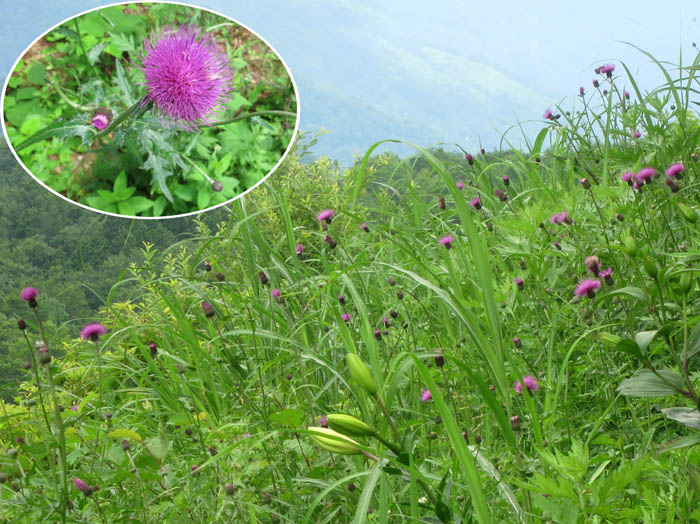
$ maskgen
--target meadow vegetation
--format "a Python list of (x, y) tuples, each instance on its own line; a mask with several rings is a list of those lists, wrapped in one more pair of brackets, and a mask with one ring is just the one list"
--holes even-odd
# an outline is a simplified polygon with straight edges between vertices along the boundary
[(379, 141), (348, 170), (326, 158), (305, 162), (314, 141), (303, 141), (264, 186), (231, 204), (220, 223), (195, 220), (197, 235), (162, 249), (149, 246), (114, 287), (133, 286), (140, 292), (127, 302), (110, 293), (94, 319), (68, 322), (60, 334), (45, 321), (45, 304), (53, 299), (38, 275), (16, 283), (12, 304), (28, 365), (14, 399), (1, 405), (0, 512), (6, 522), (341, 522), (688, 523), (700, 520), (700, 414), (698, 403), (700, 336), (698, 281), (700, 180), (697, 147), (700, 129), (693, 101), (698, 63), (672, 67), (650, 58), (668, 79), (661, 87), (644, 91), (621, 63), (596, 69), (594, 85), (577, 87), (568, 107), (553, 106), (544, 113), (542, 130), (526, 148), (455, 153), (415, 146), (416, 154), (405, 159), (384, 152)]

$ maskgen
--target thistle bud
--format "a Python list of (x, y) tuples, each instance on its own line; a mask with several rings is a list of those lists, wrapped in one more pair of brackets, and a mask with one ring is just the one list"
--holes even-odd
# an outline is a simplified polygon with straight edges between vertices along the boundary
[(608, 332), (598, 332), (598, 338), (600, 342), (607, 346), (611, 347), (615, 347), (623, 339), (618, 336)]
[(348, 436), (354, 436), (358, 437), (363, 436), (371, 436), (375, 434), (374, 428), (361, 420), (353, 416), (345, 414), (328, 414), (326, 418), (327, 425), (333, 430)]
[(355, 353), (348, 353), (346, 357), (348, 367), (350, 374), (354, 381), (370, 395), (376, 395), (377, 391), (377, 387), (370, 371), (362, 360)]
[(27, 327), (26, 323), (23, 319), (19, 318), (18, 320), (17, 318), (17, 323), (18, 329), (22, 330), (22, 331), (26, 329)]
[(684, 294), (688, 294), (692, 289), (694, 285), (694, 281), (693, 281), (691, 271), (684, 271), (681, 276), (679, 283), (679, 291)]
[(659, 270), (657, 265), (654, 259), (650, 256), (646, 256), (643, 261), (643, 265), (646, 273), (652, 278), (656, 279), (658, 275)]
[(213, 191), (216, 192), (221, 192), (223, 189), (223, 185), (221, 181), (217, 180), (213, 182), (212, 182), (211, 186)]
[(637, 252), (637, 246), (634, 237), (628, 234), (622, 239), (623, 246), (623, 250), (627, 255), (631, 257), (635, 257)]
[(348, 455), (358, 454), (362, 451), (354, 445), (360, 445), (355, 441), (342, 434), (335, 431), (329, 428), (315, 427), (309, 427), (308, 429), (315, 443), (324, 449), (333, 453)]

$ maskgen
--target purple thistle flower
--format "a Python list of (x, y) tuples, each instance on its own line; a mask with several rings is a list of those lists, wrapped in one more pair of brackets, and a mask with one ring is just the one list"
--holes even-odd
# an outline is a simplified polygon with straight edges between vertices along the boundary
[(508, 175), (504, 175), (502, 179), (505, 186), (509, 186), (510, 184), (510, 179)]
[(483, 207), (482, 206), (479, 196), (476, 196), (470, 201), (470, 205), (476, 209), (479, 210)]
[(103, 107), (98, 107), (94, 112), (92, 118), (92, 125), (99, 131), (101, 131), (107, 127), (111, 123), (113, 116), (112, 111), (107, 108)]
[(556, 213), (552, 214), (549, 220), (551, 224), (561, 224), (562, 220), (561, 216), (559, 213)]
[(581, 297), (586, 296), (590, 298), (595, 298), (595, 291), (600, 287), (601, 283), (598, 279), (586, 279), (581, 281), (574, 291), (574, 294)]
[(582, 98), (585, 94), (585, 91), (583, 86), (581, 86), (579, 90), (579, 94)]
[(681, 163), (675, 163), (677, 164), (673, 164), (667, 168), (666, 173), (667, 177), (672, 178), (681, 178), (680, 173), (684, 172), (684, 165)]
[(204, 313), (207, 318), (213, 317), (215, 314), (214, 310), (212, 306), (209, 302), (205, 301), (201, 302), (201, 307)]
[(529, 391), (538, 390), (540, 386), (539, 385), (535, 377), (530, 375), (522, 377), (522, 381), (517, 381), (514, 385), (515, 392), (522, 393), (524, 385)]
[(326, 415), (322, 415), (319, 420), (319, 425), (324, 428), (328, 428)]
[(511, 428), (515, 431), (519, 430), (521, 425), (520, 419), (518, 415), (514, 415), (510, 417)]
[(474, 159), (472, 155), (468, 153), (466, 155), (465, 153), (465, 158), (467, 161), (469, 165), (473, 165), (474, 161)]
[(631, 186), (633, 185), (633, 183), (634, 173), (630, 172), (626, 172), (621, 176), (621, 180)]
[(432, 398), (432, 396), (429, 390), (430, 389), (424, 389), (421, 395), (421, 401), (423, 402), (427, 402), (431, 400)]
[(327, 235), (324, 240), (327, 244), (328, 243), (330, 249), (336, 249), (334, 248), (338, 245), (336, 243), (330, 235)]
[(604, 278), (605, 281), (607, 285), (612, 286), (614, 285), (614, 281), (612, 277), (613, 271), (610, 267), (600, 272), (600, 277)]
[(337, 296), (339, 303), (344, 305), (346, 302), (346, 297), (345, 299), (344, 295), (341, 294)]
[(522, 278), (518, 277), (515, 277), (513, 281), (516, 285), (518, 289), (522, 291), (524, 288), (524, 282)]
[(588, 189), (591, 187), (590, 182), (588, 179), (589, 178), (584, 178), (580, 180), (580, 182), (583, 188), (587, 190)]
[(33, 287), (27, 287), (22, 290), (20, 294), (20, 298), (24, 301), (28, 302), (29, 307), (34, 308), (38, 306), (36, 299), (39, 293), (37, 289)]
[(522, 347), (522, 343), (520, 338), (516, 336), (514, 337), (513, 338), (513, 343), (516, 348), (520, 348)]
[(557, 250), (561, 250), (561, 246), (559, 242), (558, 241), (554, 241), (552, 244), (552, 246), (556, 248)]
[(623, 91), (623, 95), (625, 99), (629, 99), (630, 98), (630, 94), (627, 90)]
[(639, 184), (643, 184), (650, 183), (651, 178), (655, 175), (655, 170), (651, 167), (647, 167), (640, 170), (634, 177), (635, 181)]
[(280, 299), (281, 295), (281, 291), (279, 289), (275, 288), (273, 289), (272, 289), (270, 294), (272, 298), (277, 299), (275, 300)]
[(139, 68), (144, 75), (147, 93), (145, 100), (153, 102), (161, 115), (167, 117), (180, 127), (188, 131), (197, 130), (200, 125), (211, 125), (214, 112), (224, 109), (223, 104), (228, 98), (232, 87), (233, 72), (228, 64), (228, 59), (224, 52), (213, 42), (211, 36), (192, 26), (183, 25), (178, 27), (166, 26), (159, 32), (153, 32), (143, 44), (142, 64)]
[(102, 325), (98, 323), (92, 323), (83, 327), (80, 333), (81, 338), (85, 340), (90, 340), (94, 342), (98, 340), (100, 336), (101, 336), (107, 333), (106, 328)]
[(359, 229), (367, 233), (370, 231), (367, 223), (366, 222), (362, 222), (359, 227)]
[(597, 276), (599, 272), (600, 268), (600, 259), (596, 255), (592, 255), (585, 258), (584, 262), (589, 272)]
[(507, 196), (505, 192), (504, 191), (500, 189), (496, 189), (494, 192), (495, 196), (497, 196), (501, 201), (505, 201), (507, 200)]
[(454, 242), (454, 238), (451, 236), (447, 235), (439, 239), (439, 245), (444, 246), (448, 249), (450, 249), (453, 242)]
[(463, 190), (464, 186), (463, 182), (460, 181), (456, 183), (456, 187), (460, 190)]
[(302, 244), (297, 244), (295, 249), (296, 251), (297, 256), (300, 258), (303, 254), (304, 248)]
[(599, 83), (597, 79), (594, 79), (592, 82), (592, 83), (594, 87), (594, 88), (598, 88), (599, 87)]
[(93, 491), (91, 487), (90, 487), (82, 480), (76, 477), (73, 480), (75, 488), (80, 491), (86, 496), (87, 496), (91, 495)]
[(641, 138), (642, 134), (639, 130), (636, 130), (634, 133), (634, 138)]
[(611, 77), (612, 72), (615, 70), (615, 66), (612, 64), (607, 64), (603, 66), (602, 65), (599, 69), (599, 74), (604, 74), (609, 77)]
[(331, 221), (334, 215), (334, 210), (332, 209), (325, 209), (320, 212), (316, 217), (319, 222), (323, 222), (324, 221), (328, 223), (331, 223)]
[(347, 323), (348, 322), (351, 320), (351, 316), (347, 313), (343, 313), (342, 315), (341, 313), (341, 319), (345, 322)]
[(551, 120), (553, 115), (553, 112), (548, 108), (543, 115), (543, 118), (546, 119)]

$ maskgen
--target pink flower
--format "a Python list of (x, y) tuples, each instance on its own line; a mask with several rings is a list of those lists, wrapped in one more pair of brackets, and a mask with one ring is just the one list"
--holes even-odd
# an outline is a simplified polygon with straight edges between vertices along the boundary
[(470, 205), (473, 207), (478, 210), (482, 208), (482, 205), (479, 196), (475, 196), (470, 202)]
[(538, 390), (540, 387), (535, 377), (529, 375), (523, 377), (521, 381), (517, 381), (514, 385), (515, 392), (522, 393), (523, 384), (529, 391)]
[(98, 323), (92, 323), (84, 326), (80, 333), (81, 338), (86, 340), (97, 341), (99, 337), (107, 333), (106, 328), (102, 325)]
[(297, 256), (301, 256), (303, 253), (304, 248), (302, 244), (297, 244), (295, 250), (296, 248), (296, 252)]
[(177, 28), (165, 25), (160, 31), (151, 33), (143, 45), (142, 64), (139, 68), (145, 76), (146, 100), (152, 101), (162, 116), (169, 118), (182, 128), (189, 131), (196, 130), (201, 125), (210, 125), (213, 120), (213, 113), (223, 109), (223, 103), (227, 101), (232, 87), (233, 73), (228, 63), (228, 57), (213, 41), (211, 35), (193, 26), (182, 25)]
[(444, 246), (448, 249), (450, 249), (453, 242), (454, 242), (454, 238), (451, 236), (447, 235), (439, 239), (439, 245)]
[(518, 277), (515, 277), (513, 281), (516, 285), (519, 290), (523, 290), (524, 288), (524, 282), (522, 278)]
[(99, 131), (101, 131), (107, 127), (110, 123), (112, 119), (113, 115), (112, 111), (104, 107), (100, 107), (95, 110), (93, 114), (92, 121), (93, 126)]
[(318, 214), (317, 219), (319, 222), (326, 221), (327, 223), (331, 223), (331, 220), (334, 215), (334, 210), (332, 209), (327, 209), (323, 210)]
[(347, 313), (343, 313), (342, 315), (341, 313), (341, 319), (345, 322), (347, 323), (348, 322), (351, 320), (351, 316)]
[(463, 190), (464, 186), (464, 185), (461, 181), (456, 183), (456, 187), (460, 190)]
[(635, 130), (634, 135), (633, 133), (634, 138), (641, 138), (642, 134), (639, 130)]
[(649, 183), (651, 179), (655, 174), (655, 169), (651, 167), (647, 167), (640, 170), (634, 177), (635, 181), (639, 184)]
[(271, 297), (275, 299), (279, 299), (281, 296), (281, 292), (279, 289), (275, 288), (271, 290)]
[(599, 70), (600, 74), (606, 74), (610, 78), (611, 74), (615, 69), (615, 65), (611, 64), (607, 64), (605, 65), (600, 67)]
[(630, 187), (633, 183), (634, 173), (630, 172), (625, 172), (621, 177), (622, 182), (627, 182)]
[(87, 496), (91, 495), (93, 491), (91, 487), (90, 487), (82, 480), (76, 477), (73, 480), (75, 488), (80, 491), (86, 496)]
[(27, 287), (22, 290), (20, 294), (21, 300), (28, 302), (31, 307), (36, 307), (36, 299), (39, 293), (37, 289), (33, 287)]
[(684, 165), (681, 163), (676, 163), (668, 167), (666, 171), (666, 175), (670, 178), (680, 178), (679, 174), (683, 172), (684, 170)]
[(595, 292), (601, 285), (600, 280), (594, 279), (586, 279), (581, 281), (574, 291), (574, 294), (581, 297), (586, 296), (590, 298), (595, 298)]
[(550, 119), (551, 121), (553, 114), (553, 112), (548, 108), (543, 115), (544, 120), (545, 119)]
[(427, 402), (431, 400), (432, 398), (432, 396), (429, 390), (428, 389), (424, 389), (421, 396), (421, 401), (423, 402)]

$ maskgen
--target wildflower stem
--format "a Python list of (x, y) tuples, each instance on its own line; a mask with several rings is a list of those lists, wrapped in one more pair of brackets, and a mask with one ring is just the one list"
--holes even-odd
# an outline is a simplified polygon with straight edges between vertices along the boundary
[(211, 123), (210, 126), (215, 127), (213, 126), (225, 125), (233, 123), (242, 120), (258, 116), (263, 116), (267, 115), (272, 116), (278, 116), (297, 117), (296, 113), (286, 111), (278, 110), (267, 110), (265, 111), (260, 111), (237, 116), (230, 119), (228, 119)]
[(375, 399), (378, 405), (382, 411), (398, 442), (402, 440), (398, 431), (393, 421), (382, 402), (378, 394), (376, 394)]

